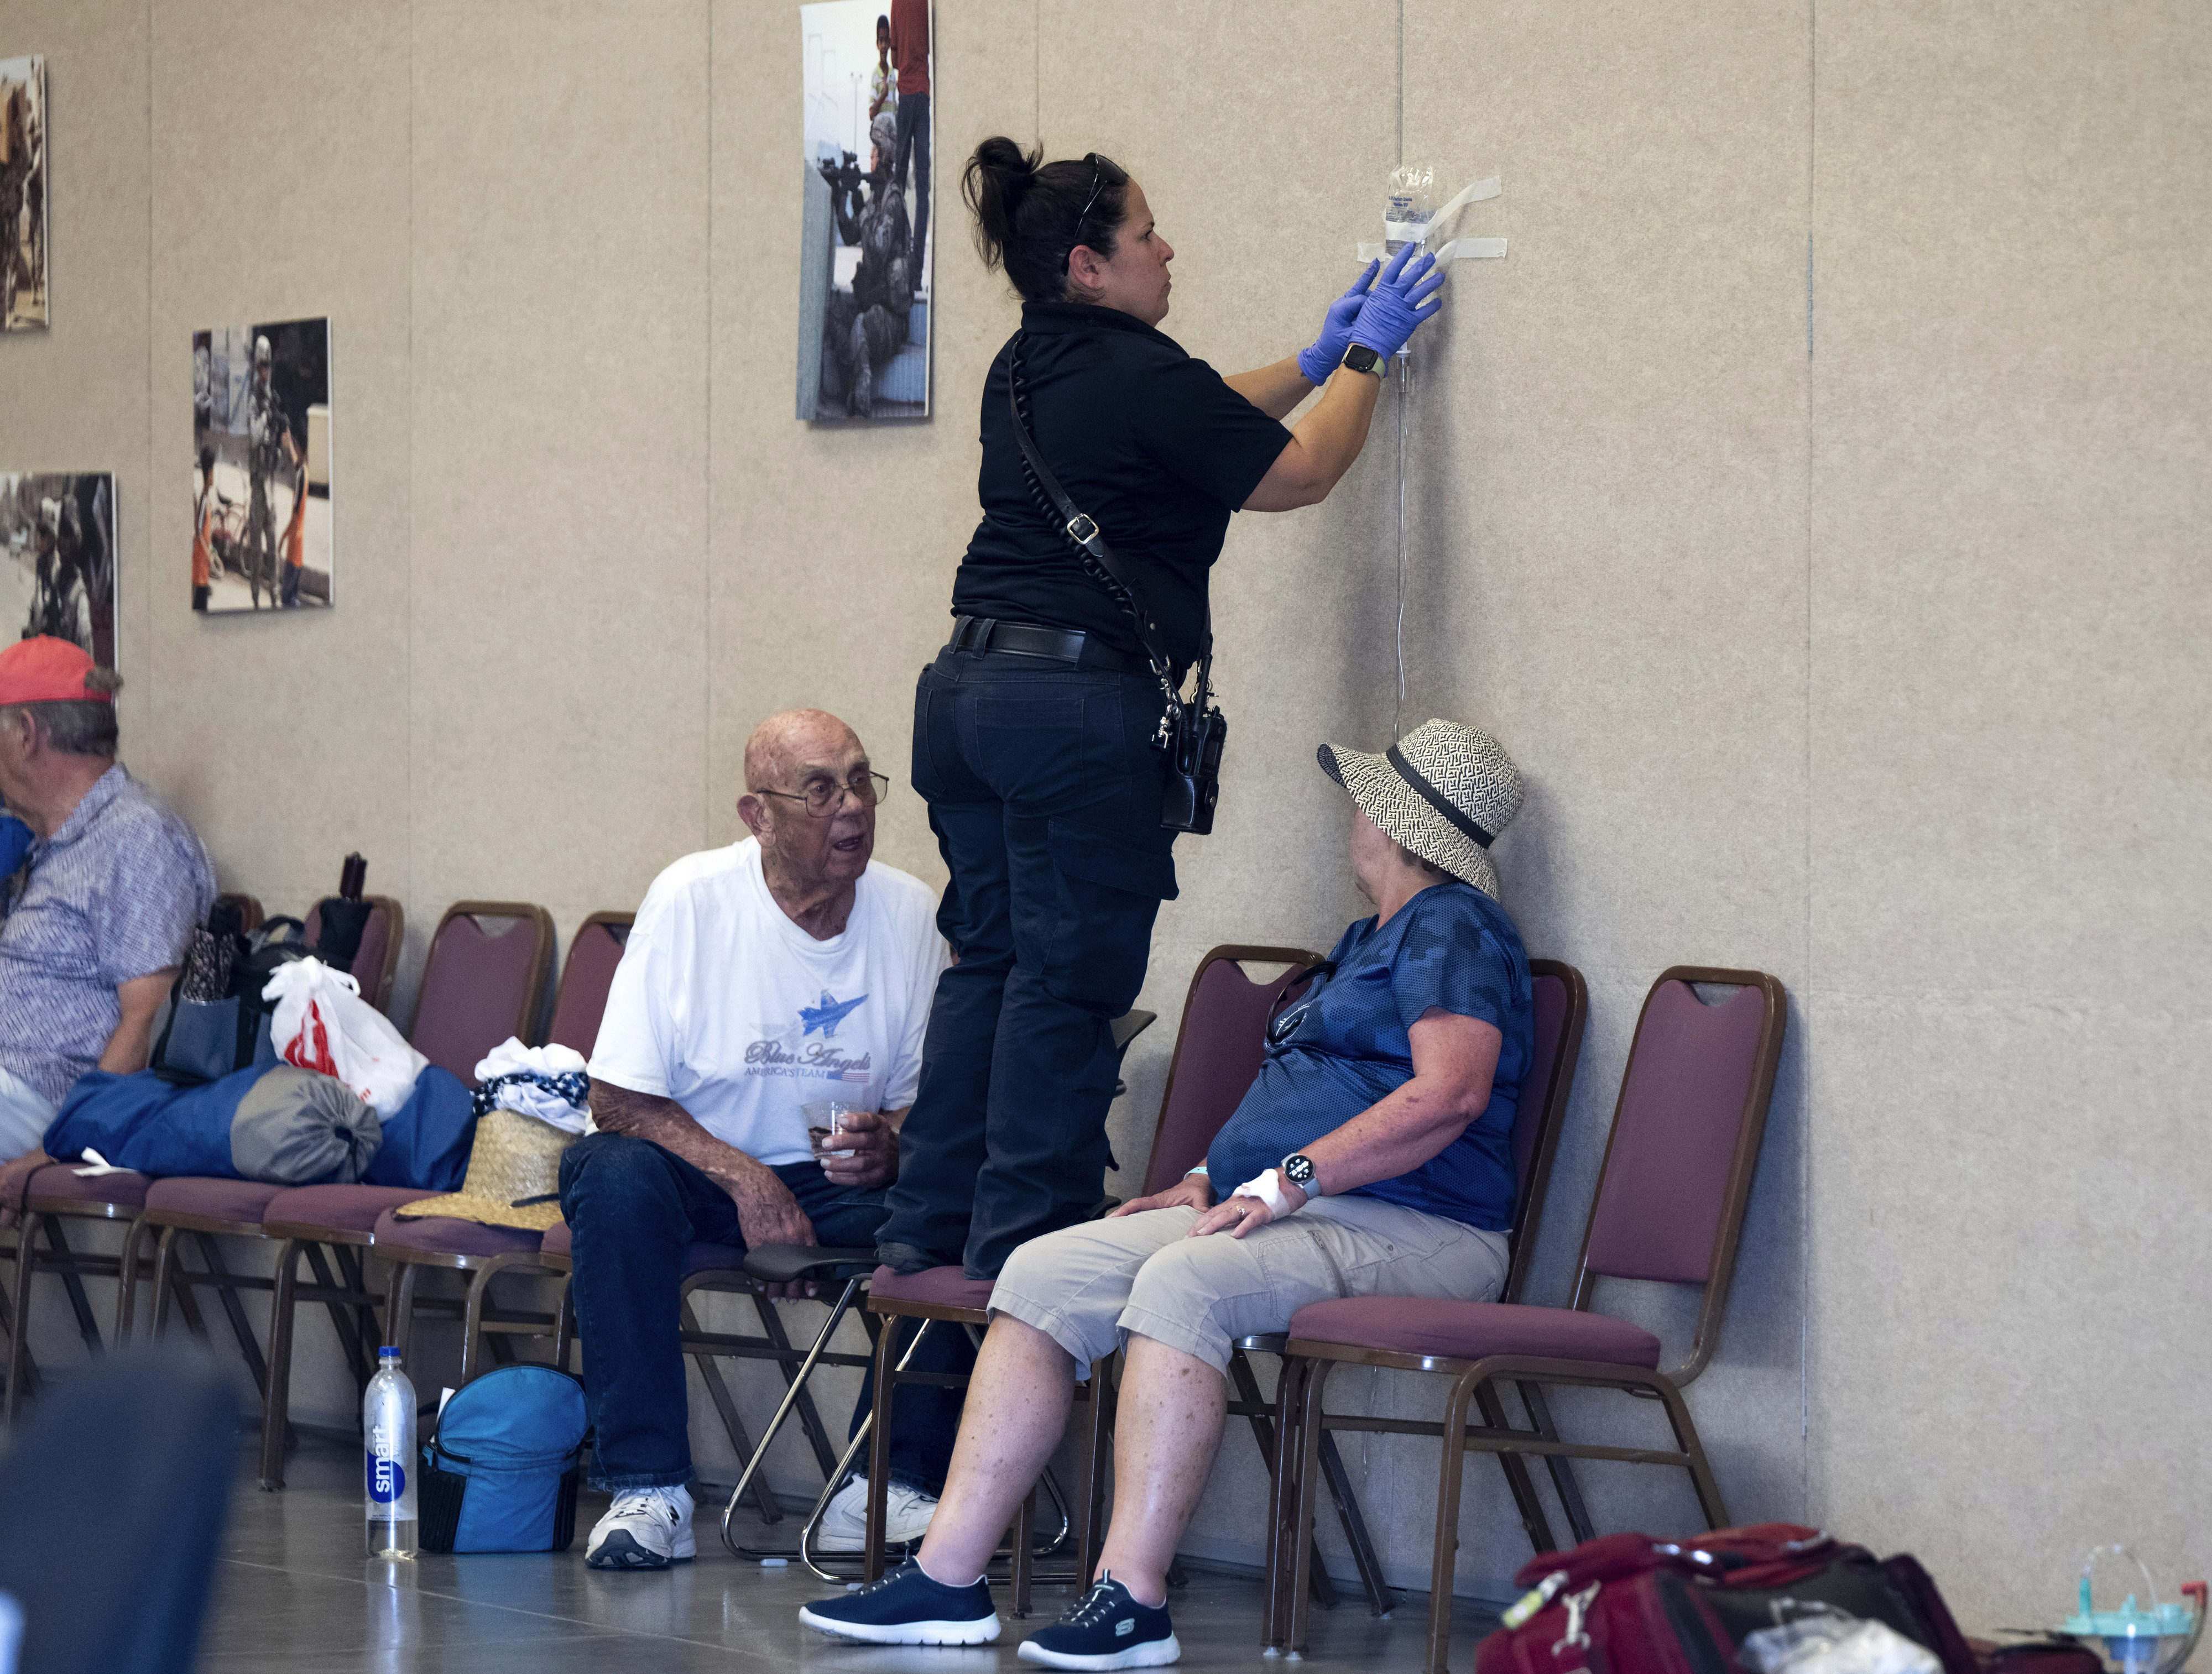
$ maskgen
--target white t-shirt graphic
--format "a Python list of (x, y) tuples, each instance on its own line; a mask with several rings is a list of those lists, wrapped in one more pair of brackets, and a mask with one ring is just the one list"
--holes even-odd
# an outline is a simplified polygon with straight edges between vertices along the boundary
[(918, 1083), (925, 1028), (938, 977), (948, 961), (928, 889), (912, 876), (872, 861), (858, 882), (854, 908), (841, 935), (817, 942), (785, 916), (766, 887), (757, 840), (685, 857), (662, 871), (647, 892), (613, 980), (590, 1069), (592, 1077), (680, 1103), (709, 1133), (768, 1165), (805, 1161), (811, 1154), (801, 1105), (832, 1096), (878, 1110), (911, 1104)]

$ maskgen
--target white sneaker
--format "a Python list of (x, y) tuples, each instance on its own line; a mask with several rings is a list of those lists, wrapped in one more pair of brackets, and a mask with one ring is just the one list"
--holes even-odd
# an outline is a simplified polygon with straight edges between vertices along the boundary
[[(860, 1552), (865, 1548), (868, 1488), (867, 1478), (858, 1476), (830, 1501), (811, 1545), (815, 1550), (828, 1553)], [(927, 1529), (939, 1503), (936, 1498), (893, 1481), (887, 1488), (884, 1539), (888, 1547), (919, 1542)]]
[(586, 1565), (605, 1569), (657, 1569), (696, 1557), (696, 1550), (691, 1524), (694, 1503), (686, 1488), (680, 1486), (619, 1490), (588, 1538)]

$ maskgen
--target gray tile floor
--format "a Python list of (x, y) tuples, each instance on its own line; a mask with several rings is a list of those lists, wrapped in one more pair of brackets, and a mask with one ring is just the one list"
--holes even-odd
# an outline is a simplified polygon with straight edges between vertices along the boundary
[[(1040, 1587), (1036, 1614), (986, 1650), (844, 1646), (799, 1626), (795, 1610), (826, 1589), (803, 1568), (766, 1568), (730, 1557), (715, 1536), (711, 1507), (699, 1508), (699, 1560), (661, 1574), (594, 1573), (583, 1564), (584, 1534), (605, 1506), (603, 1495), (584, 1495), (574, 1550), (550, 1556), (423, 1556), (404, 1565), (371, 1562), (362, 1553), (359, 1454), (352, 1449), (307, 1440), (292, 1458), (283, 1493), (261, 1493), (243, 1459), (203, 1647), (202, 1667), (213, 1674), (383, 1671), (617, 1674), (770, 1667), (883, 1674), (984, 1674), (1020, 1667), (1013, 1647), (1066, 1606), (1068, 1587)], [(1262, 1658), (1258, 1643), (1259, 1583), (1249, 1578), (1198, 1572), (1170, 1601), (1187, 1668), (1285, 1668)], [(1316, 1616), (1306, 1669), (1419, 1669), (1426, 1598), (1407, 1593), (1390, 1619), (1375, 1620), (1358, 1601)], [(1464, 1667), (1490, 1619), (1462, 1605), (1451, 1660)]]

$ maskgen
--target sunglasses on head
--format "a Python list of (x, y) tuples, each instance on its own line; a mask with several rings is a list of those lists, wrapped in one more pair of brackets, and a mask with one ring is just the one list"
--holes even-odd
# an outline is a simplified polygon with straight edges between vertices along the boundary
[(1115, 167), (1118, 173), (1123, 173), (1116, 165), (1099, 153), (1087, 153), (1085, 160), (1093, 163), (1094, 177), (1091, 191), (1078, 220), (1078, 231), (1091, 212), (1105, 184), (1103, 171), (1104, 167)]

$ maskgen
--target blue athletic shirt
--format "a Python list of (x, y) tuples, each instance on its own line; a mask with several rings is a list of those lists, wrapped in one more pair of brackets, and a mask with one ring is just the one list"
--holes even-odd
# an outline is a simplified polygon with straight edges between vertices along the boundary
[(1510, 918), (1492, 896), (1456, 881), (1425, 889), (1379, 929), (1372, 917), (1351, 925), (1331, 954), (1335, 973), (1317, 980), (1279, 1024), (1253, 1085), (1215, 1139), (1206, 1161), (1218, 1198), (1338, 1128), (1413, 1078), (1409, 1028), (1432, 1007), (1486, 1022), (1500, 1030), (1503, 1040), (1487, 1108), (1437, 1155), (1410, 1174), (1352, 1189), (1357, 1192), (1492, 1231), (1509, 1228), (1516, 1187), (1510, 1136), (1534, 1047), (1533, 986), (1523, 944)]

